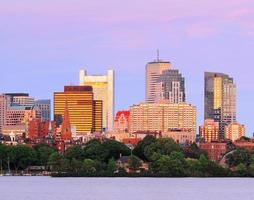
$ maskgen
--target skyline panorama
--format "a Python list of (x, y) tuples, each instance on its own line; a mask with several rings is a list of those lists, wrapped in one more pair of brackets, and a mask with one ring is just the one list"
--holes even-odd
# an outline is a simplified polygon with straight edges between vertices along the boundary
[[(140, 13), (144, 1), (132, 2), (131, 6), (124, 3), (117, 3), (116, 1), (100, 2), (65, 1), (61, 2), (40, 1), (34, 2), (28, 0), (23, 4), (18, 1), (6, 2), (1, 3), (0, 21), (2, 25), (0, 35), (2, 45), (0, 49), (1, 55), (0, 64), (2, 69), (0, 82), (1, 88), (1, 93), (18, 92), (27, 92), (33, 97), (39, 99), (44, 98), (52, 100), (54, 91), (62, 91), (65, 85), (79, 85), (79, 71), (82, 67), (87, 70), (89, 74), (105, 74), (108, 68), (112, 68), (116, 71), (115, 94), (115, 111), (126, 109), (133, 104), (137, 104), (145, 101), (145, 64), (156, 59), (156, 50), (160, 48), (160, 59), (173, 63), (173, 69), (178, 69), (185, 79), (186, 95), (186, 101), (197, 107), (197, 126), (203, 124), (204, 114), (204, 71), (224, 73), (232, 77), (237, 87), (237, 121), (247, 126), (246, 135), (251, 137), (254, 130), (254, 125), (252, 103), (254, 99), (252, 79), (252, 53), (254, 49), (254, 31), (252, 23), (254, 16), (254, 5), (253, 1), (243, 0), (239, 1), (233, 0), (230, 5), (225, 1), (210, 1), (195, 3), (188, 3), (181, 1), (153, 1)], [(128, 12), (133, 14), (129, 17)]]

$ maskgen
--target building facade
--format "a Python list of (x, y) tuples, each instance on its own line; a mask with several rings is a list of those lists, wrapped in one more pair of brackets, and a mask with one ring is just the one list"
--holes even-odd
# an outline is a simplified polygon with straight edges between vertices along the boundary
[(3, 126), (6, 124), (6, 119), (7, 111), (10, 106), (11, 100), (9, 96), (4, 94), (0, 95), (0, 134), (4, 133), (2, 131)]
[(128, 132), (130, 128), (129, 126), (130, 124), (130, 112), (128, 111), (118, 111), (115, 118), (114, 123), (114, 130), (118, 132)]
[(36, 106), (40, 109), (41, 113), (41, 116), (42, 120), (46, 121), (50, 121), (51, 119), (51, 101), (46, 99), (44, 101), (44, 99), (42, 100), (36, 100), (35, 102), (35, 106)]
[(237, 122), (234, 122), (230, 124), (225, 126), (225, 139), (228, 139), (234, 142), (235, 141), (239, 139), (244, 136), (245, 136), (245, 126)]
[(199, 131), (202, 141), (205, 142), (219, 141), (220, 137), (219, 139), (219, 122), (215, 122), (215, 120), (211, 119), (206, 119), (204, 123), (205, 124), (199, 127)]
[(25, 95), (21, 96), (13, 96), (12, 99), (12, 105), (17, 106), (30, 106), (30, 107), (35, 105), (35, 99), (31, 97), (27, 96), (23, 96)]
[(170, 62), (162, 61), (158, 59), (157, 60), (153, 62), (149, 62), (146, 66), (146, 103), (156, 103), (156, 99), (157, 91), (156, 93), (157, 87), (157, 82), (164, 70), (168, 70), (171, 69), (171, 64)]
[(205, 90), (204, 94), (205, 94), (204, 102), (205, 108), (204, 107), (205, 114), (204, 112), (205, 119), (213, 119), (217, 122), (219, 122), (220, 130), (220, 138), (223, 139), (225, 135), (224, 134), (224, 130), (225, 126), (231, 123), (236, 121), (236, 86), (233, 81), (233, 78), (232, 78), (225, 74), (220, 73), (206, 72), (205, 73)]
[(171, 103), (176, 103), (185, 102), (185, 80), (179, 72), (178, 70), (170, 69), (171, 70), (166, 70), (162, 72), (162, 73), (159, 77), (156, 84), (156, 95), (155, 102), (159, 102), (162, 100), (167, 100)]
[(111, 130), (113, 129), (114, 115), (115, 99), (114, 101), (115, 96), (114, 92), (115, 88), (115, 79), (114, 70), (109, 70), (107, 71), (107, 75), (96, 75), (88, 76), (86, 70), (81, 69), (83, 70), (80, 70), (80, 86), (92, 86), (94, 95), (94, 100), (98, 100), (102, 101), (103, 107), (103, 129), (107, 130)]
[(208, 142), (206, 143), (202, 143), (199, 145), (200, 149), (206, 151), (208, 155), (209, 160), (216, 161), (214, 162), (219, 162), (227, 152), (228, 151), (227, 144), (228, 143), (216, 142)]
[(162, 137), (172, 138), (176, 143), (183, 144), (190, 144), (196, 141), (196, 134), (195, 132), (191, 130), (180, 129), (178, 130), (173, 130), (166, 132), (162, 134)]
[(191, 105), (187, 103), (182, 102), (177, 104), (167, 103), (150, 103), (152, 104), (146, 103), (142, 103), (138, 105), (134, 105), (130, 107), (130, 131), (131, 133), (139, 131), (152, 131), (166, 133), (175, 130), (188, 130), (192, 132), (196, 133), (196, 107)]
[(93, 88), (90, 86), (65, 86), (64, 92), (54, 92), (54, 120), (59, 127), (62, 123), (64, 118), (65, 106), (67, 101), (69, 115), (69, 119), (71, 126), (74, 126), (76, 130), (76, 133), (80, 135), (89, 133), (94, 132), (102, 132), (102, 101), (98, 100), (94, 100), (93, 93)]

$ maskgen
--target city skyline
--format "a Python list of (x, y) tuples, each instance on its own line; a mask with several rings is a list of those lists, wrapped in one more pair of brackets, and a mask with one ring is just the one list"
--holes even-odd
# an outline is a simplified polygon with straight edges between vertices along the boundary
[[(119, 8), (110, 13), (108, 18), (103, 18), (108, 13), (102, 12), (100, 18), (89, 11), (86, 16), (82, 11), (91, 8), (101, 8), (98, 3), (84, 3), (78, 1), (70, 7), (68, 1), (62, 4), (54, 3), (50, 6), (47, 1), (37, 3), (25, 1), (31, 3), (22, 5), (14, 1), (15, 7), (5, 2), (1, 7), (1, 21), (5, 29), (1, 30), (2, 45), (1, 52), (2, 58), (0, 62), (3, 70), (1, 81), (1, 93), (12, 92), (27, 92), (33, 97), (41, 99), (53, 99), (53, 92), (62, 90), (63, 85), (73, 84), (78, 85), (78, 72), (80, 68), (85, 68), (93, 74), (102, 74), (109, 68), (113, 66), (116, 72), (116, 111), (126, 109), (133, 104), (145, 102), (145, 65), (156, 57), (156, 49), (160, 49), (161, 59), (170, 61), (175, 69), (179, 69), (185, 79), (186, 91), (186, 101), (196, 106), (198, 110), (197, 118), (197, 125), (201, 125), (203, 121), (203, 87), (204, 71), (221, 72), (232, 76), (237, 86), (237, 121), (245, 124), (247, 129), (246, 133), (249, 137), (254, 130), (252, 103), (254, 99), (252, 82), (252, 56), (254, 40), (253, 27), (250, 23), (253, 19), (253, 2), (246, 0), (242, 1), (232, 1), (230, 7), (226, 1), (220, 1), (220, 6), (215, 0), (197, 4), (173, 1), (174, 6), (169, 3), (162, 1), (153, 7), (147, 6), (142, 15), (137, 14), (143, 3), (135, 3), (134, 8), (134, 15), (127, 17), (121, 14), (126, 5), (120, 5), (112, 1), (107, 5), (102, 6), (108, 8), (112, 7)], [(59, 10), (53, 13), (49, 8), (60, 6)], [(17, 21), (17, 17), (24, 16), (22, 23)], [(158, 9), (161, 15), (150, 13)], [(63, 10), (71, 13), (67, 16)], [(128, 5), (125, 12), (131, 9)], [(188, 8), (189, 12), (183, 12)], [(154, 29), (150, 30), (151, 24)], [(218, 11), (214, 13), (214, 9)], [(34, 11), (38, 11), (37, 15)]]

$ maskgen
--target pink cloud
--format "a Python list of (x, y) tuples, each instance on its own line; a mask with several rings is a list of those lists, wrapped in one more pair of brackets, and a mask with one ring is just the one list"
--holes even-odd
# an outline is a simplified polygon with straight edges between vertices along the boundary
[(246, 8), (240, 8), (233, 11), (229, 14), (229, 18), (234, 19), (238, 19), (240, 18), (249, 16), (254, 14), (254, 10), (253, 8), (249, 8), (245, 7)]
[(186, 29), (186, 34), (191, 37), (209, 37), (214, 35), (217, 34), (218, 30), (215, 27), (205, 23), (199, 22), (197, 23), (196, 23), (189, 25)]

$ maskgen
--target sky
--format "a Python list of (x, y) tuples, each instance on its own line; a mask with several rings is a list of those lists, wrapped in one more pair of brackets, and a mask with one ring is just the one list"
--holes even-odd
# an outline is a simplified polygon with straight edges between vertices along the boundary
[(38, 99), (42, 98), (53, 99), (53, 91), (63, 91), (64, 85), (74, 85), (79, 83), (79, 71), (82, 67), (87, 70), (89, 74), (106, 74), (106, 70), (112, 67), (116, 72), (116, 111), (126, 109), (133, 104), (137, 104), (144, 101), (145, 93), (145, 64), (156, 59), (156, 50), (160, 49), (160, 58), (171, 62), (174, 68), (180, 70), (186, 81), (187, 102), (197, 106), (198, 111), (197, 120), (197, 125), (203, 124), (204, 100), (204, 71), (212, 71), (226, 73), (233, 77), (237, 87), (237, 120), (241, 123), (246, 125), (247, 135), (251, 136), (254, 131), (254, 86), (253, 82), (254, 35), (254, 0), (127, 0), (30, 0), (0, 0), (0, 92), (28, 92), (32, 96)]

